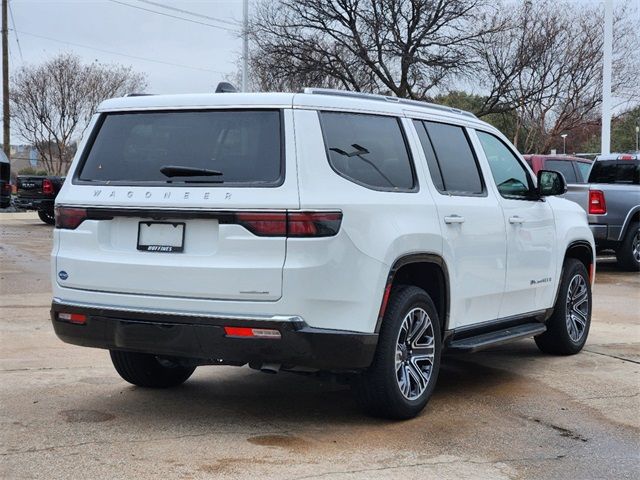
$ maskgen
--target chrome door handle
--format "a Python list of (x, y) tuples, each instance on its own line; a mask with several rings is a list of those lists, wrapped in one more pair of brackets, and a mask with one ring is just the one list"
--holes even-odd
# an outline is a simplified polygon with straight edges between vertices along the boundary
[(512, 224), (523, 224), (525, 220), (521, 217), (516, 215), (509, 218), (509, 222)]
[(445, 216), (443, 221), (447, 224), (461, 224), (465, 222), (465, 218), (461, 216), (457, 215), (453, 214), (455, 215)]

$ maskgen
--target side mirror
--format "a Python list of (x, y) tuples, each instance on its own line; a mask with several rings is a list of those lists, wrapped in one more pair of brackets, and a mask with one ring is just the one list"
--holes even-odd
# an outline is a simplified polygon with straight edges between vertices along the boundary
[(537, 189), (540, 197), (561, 195), (567, 192), (567, 185), (564, 176), (560, 172), (548, 170), (539, 170), (537, 176)]

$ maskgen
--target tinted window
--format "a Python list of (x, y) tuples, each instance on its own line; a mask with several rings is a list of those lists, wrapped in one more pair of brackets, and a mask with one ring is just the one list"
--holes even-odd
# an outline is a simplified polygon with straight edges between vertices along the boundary
[(425, 154), (429, 170), (433, 181), (437, 189), (441, 191), (445, 190), (442, 174), (432, 145), (423, 122), (418, 120), (414, 120), (414, 125), (418, 134), (423, 150)]
[(567, 183), (576, 183), (577, 179), (574, 168), (573, 169), (572, 161), (552, 160), (546, 160), (544, 169), (556, 171), (562, 173)]
[(412, 189), (415, 184), (413, 170), (399, 121), (396, 117), (344, 113), (322, 112), (320, 116), (330, 163), (339, 174), (349, 180), (367, 187), (391, 191)]
[[(484, 190), (480, 174), (476, 160), (466, 135), (462, 127), (425, 121), (423, 124), (426, 129), (428, 136), (421, 139), (429, 163), (429, 168), (436, 187), (441, 191), (454, 194), (481, 194)], [(435, 159), (429, 160), (431, 154), (430, 145), (435, 153)], [(424, 139), (430, 140), (426, 145)], [(437, 163), (437, 168), (431, 166)]]
[(592, 165), (591, 163), (583, 162), (576, 162), (576, 164), (578, 168), (579, 174), (581, 178), (579, 178), (579, 183), (586, 183), (589, 176), (589, 173)]
[(525, 169), (518, 159), (502, 141), (493, 135), (479, 130), (477, 133), (490, 166), (492, 174), (501, 195), (508, 198), (528, 198), (532, 189), (532, 184), (530, 178)]
[[(105, 116), (79, 175), (79, 180), (130, 184), (163, 182), (170, 180), (172, 184), (183, 184), (187, 181), (263, 186), (275, 185), (281, 181), (283, 166), (281, 151), (280, 111), (257, 111), (193, 111), (109, 114)], [(213, 176), (167, 177), (159, 171), (164, 166), (176, 166), (219, 171), (223, 175)]]
[(613, 160), (609, 161), (595, 161), (589, 177), (589, 183), (615, 183), (640, 184), (640, 161), (622, 161)]

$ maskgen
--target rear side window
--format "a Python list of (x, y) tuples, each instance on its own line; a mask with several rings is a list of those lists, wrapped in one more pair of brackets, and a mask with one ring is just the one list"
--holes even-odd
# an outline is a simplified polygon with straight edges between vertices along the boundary
[(545, 163), (545, 170), (551, 170), (556, 171), (562, 173), (567, 183), (576, 183), (577, 179), (575, 171), (571, 161), (553, 160), (547, 160)]
[(594, 162), (589, 178), (589, 183), (603, 183), (636, 184), (640, 184), (640, 161), (636, 160), (626, 161), (610, 160), (612, 161), (598, 161)]
[(320, 112), (321, 123), (330, 164), (335, 171), (343, 177), (357, 184), (377, 190), (394, 191), (411, 191), (416, 185), (415, 176), (404, 136), (398, 119), (394, 117), (360, 114), (328, 112)]
[[(235, 111), (192, 111), (146, 112), (105, 114), (79, 173), (78, 180), (82, 181), (125, 185), (148, 184), (185, 185), (185, 183), (248, 186), (275, 186), (282, 183), (284, 171), (282, 145), (281, 113), (277, 110), (239, 110)], [(179, 176), (168, 177), (160, 171), (168, 166), (192, 169)], [(198, 174), (202, 169), (219, 173), (215, 175)]]
[(485, 191), (476, 159), (463, 128), (458, 126), (425, 121), (414, 120), (414, 124), (417, 130), (427, 161), (430, 173), (435, 186), (442, 193), (457, 195), (480, 195)]

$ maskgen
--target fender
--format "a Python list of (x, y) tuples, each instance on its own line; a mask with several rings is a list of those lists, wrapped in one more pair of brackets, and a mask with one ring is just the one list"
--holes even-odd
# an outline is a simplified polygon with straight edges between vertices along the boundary
[(445, 260), (440, 256), (436, 254), (423, 252), (425, 253), (413, 253), (403, 255), (395, 260), (389, 272), (385, 286), (378, 318), (376, 324), (375, 333), (379, 333), (380, 329), (396, 274), (401, 268), (409, 264), (416, 263), (428, 263), (436, 265), (440, 267), (444, 276), (444, 291), (439, 314), (444, 318), (441, 318), (444, 333), (449, 324), (450, 298), (450, 284), (448, 270)]
[(619, 236), (618, 241), (622, 241), (625, 237), (627, 232), (627, 230), (631, 222), (632, 217), (640, 212), (640, 206), (635, 206), (630, 210), (626, 216)]
[[(595, 280), (595, 261), (596, 263), (594, 252), (591, 245), (588, 241), (582, 240), (577, 240), (570, 243), (566, 248), (563, 260), (563, 266), (561, 270), (559, 279), (554, 297), (553, 306), (555, 306), (558, 296), (562, 280), (564, 273), (564, 261), (567, 257), (567, 254), (571, 248), (578, 246), (582, 247), (586, 247), (589, 251), (591, 256), (590, 268), (588, 268), (589, 279), (592, 287)], [(550, 317), (553, 312), (553, 307), (548, 309), (545, 321)]]

